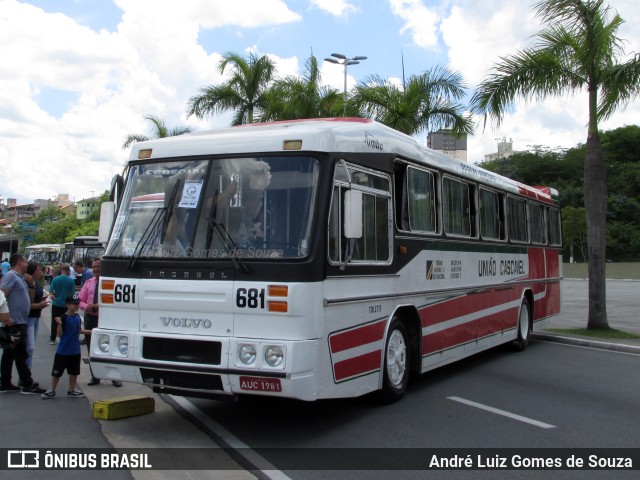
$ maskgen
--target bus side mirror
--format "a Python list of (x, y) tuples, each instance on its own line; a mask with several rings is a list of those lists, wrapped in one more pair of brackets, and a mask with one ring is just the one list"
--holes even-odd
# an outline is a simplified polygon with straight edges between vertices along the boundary
[(101, 204), (99, 231), (98, 238), (99, 236), (99, 242), (105, 245), (108, 241), (109, 237), (113, 224), (115, 216), (115, 202), (106, 202), (106, 201)]
[(362, 205), (363, 205), (362, 192), (354, 190), (349, 190), (345, 192), (344, 203), (344, 223), (343, 228), (345, 238), (354, 239), (362, 238), (363, 228)]

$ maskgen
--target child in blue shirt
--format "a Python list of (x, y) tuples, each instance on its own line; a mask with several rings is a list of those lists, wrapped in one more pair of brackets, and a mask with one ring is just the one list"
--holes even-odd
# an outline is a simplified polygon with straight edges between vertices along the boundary
[(51, 383), (50, 389), (41, 395), (43, 399), (50, 399), (55, 398), (55, 391), (59, 381), (66, 369), (69, 374), (69, 387), (67, 396), (73, 398), (81, 398), (85, 396), (83, 392), (77, 389), (77, 378), (80, 373), (81, 357), (80, 334), (90, 334), (90, 331), (82, 329), (82, 319), (78, 313), (80, 301), (77, 293), (66, 297), (66, 305), (67, 309), (66, 313), (59, 317), (55, 317), (55, 322), (57, 326), (57, 334), (60, 339), (56, 352), (53, 365)]

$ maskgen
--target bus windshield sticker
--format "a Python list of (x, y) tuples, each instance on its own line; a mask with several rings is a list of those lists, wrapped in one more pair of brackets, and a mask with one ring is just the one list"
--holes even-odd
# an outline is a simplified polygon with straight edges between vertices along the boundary
[(187, 180), (184, 184), (182, 195), (179, 205), (177, 206), (183, 208), (196, 208), (197, 206), (201, 191), (203, 186), (203, 180), (195, 181), (191, 180)]

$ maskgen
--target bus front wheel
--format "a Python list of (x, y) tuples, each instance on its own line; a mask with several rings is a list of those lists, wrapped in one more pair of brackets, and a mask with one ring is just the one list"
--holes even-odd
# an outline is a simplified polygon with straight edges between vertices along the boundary
[(390, 326), (385, 344), (383, 374), (383, 380), (381, 392), (381, 398), (384, 403), (392, 403), (399, 400), (402, 396), (407, 388), (409, 377), (409, 360), (408, 337), (407, 331), (404, 325), (398, 318), (394, 318)]

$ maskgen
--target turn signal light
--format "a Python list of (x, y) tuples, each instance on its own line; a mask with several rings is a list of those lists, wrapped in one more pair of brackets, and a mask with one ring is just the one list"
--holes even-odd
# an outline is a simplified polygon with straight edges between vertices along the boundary
[(110, 293), (102, 293), (101, 296), (101, 304), (113, 304), (114, 302), (114, 295)]
[(268, 312), (287, 313), (288, 311), (288, 302), (284, 301), (269, 301), (268, 304)]
[(101, 280), (102, 290), (113, 290), (115, 287), (115, 280)]
[(273, 297), (287, 297), (288, 295), (288, 286), (286, 285), (269, 285), (268, 288), (268, 296)]

